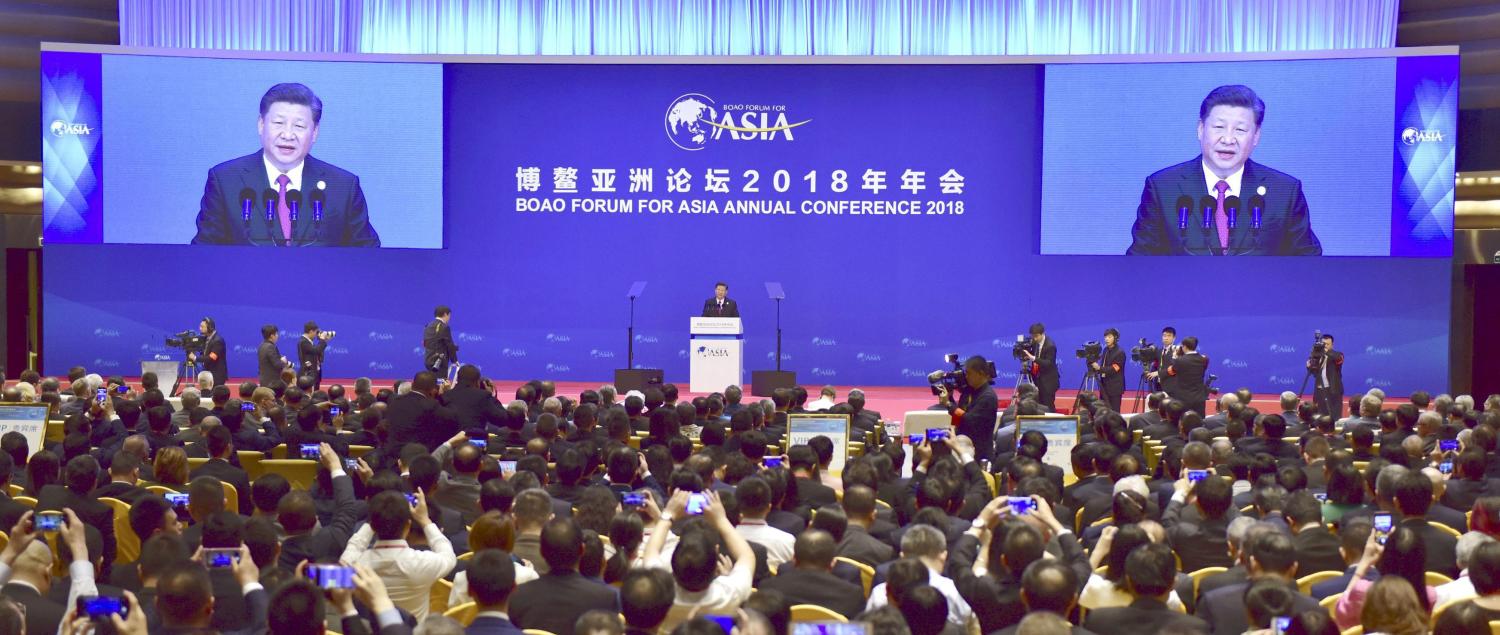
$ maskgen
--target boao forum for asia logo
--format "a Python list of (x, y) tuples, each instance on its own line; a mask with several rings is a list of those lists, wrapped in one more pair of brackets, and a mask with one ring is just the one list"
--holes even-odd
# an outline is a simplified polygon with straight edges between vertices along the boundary
[(788, 116), (786, 106), (782, 104), (735, 103), (718, 104), (709, 96), (699, 93), (686, 93), (671, 101), (664, 116), (664, 129), (671, 143), (683, 150), (698, 151), (725, 137), (737, 141), (795, 141), (793, 129), (808, 124), (811, 120), (792, 121)]

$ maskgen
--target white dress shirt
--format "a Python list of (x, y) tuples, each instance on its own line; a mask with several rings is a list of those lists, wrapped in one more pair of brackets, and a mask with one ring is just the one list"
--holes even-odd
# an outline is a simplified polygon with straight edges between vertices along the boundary
[(431, 551), (422, 551), (411, 548), (405, 540), (382, 540), (372, 542), (375, 533), (367, 523), (354, 534), (340, 558), (341, 563), (365, 566), (384, 580), (392, 603), (397, 607), (405, 610), (420, 622), (429, 614), (431, 586), (456, 566), (456, 557), (450, 542), (435, 523), (428, 523), (423, 530)]
[(1243, 164), (1237, 171), (1222, 179), (1209, 169), (1205, 160), (1202, 164), (1209, 195), (1216, 197), (1218, 193), (1216, 187), (1217, 183), (1221, 180), (1227, 181), (1229, 187), (1225, 192), (1225, 197), (1234, 196), (1239, 196), (1244, 170)]
[[(729, 574), (715, 577), (708, 588), (700, 592), (690, 592), (678, 586), (673, 604), (664, 620), (657, 630), (658, 635), (668, 635), (679, 624), (696, 616), (721, 615), (734, 615), (742, 603), (748, 599), (752, 593), (755, 564), (753, 557), (742, 561), (736, 561)], [(662, 554), (645, 566), (671, 571), (670, 555)]]
[[(1097, 609), (1128, 606), (1136, 599), (1132, 594), (1107, 579), (1102, 575), (1096, 573), (1091, 575), (1079, 597), (1079, 606), (1092, 611)], [(1182, 612), (1186, 611), (1174, 589), (1170, 595), (1166, 604), (1169, 608)]]
[(794, 554), (795, 536), (777, 528), (769, 526), (764, 519), (741, 518), (741, 522), (736, 528), (736, 532), (747, 541), (760, 544), (766, 548), (769, 568), (773, 575), (784, 562), (792, 561)]
[[(295, 166), (284, 173), (290, 178), (287, 187), (287, 191), (296, 190), (302, 190), (302, 177), (305, 164), (305, 158)], [(276, 180), (283, 172), (278, 168), (262, 153), (263, 162), (265, 166), (270, 187), (274, 190), (280, 190)]]
[[(467, 570), (456, 573), (453, 583), (453, 587), (449, 596), (449, 606), (454, 607), (474, 600), (467, 592)], [(515, 564), (515, 581), (517, 586), (524, 583), (538, 579), (539, 575), (533, 567), (525, 564)]]
[[(948, 622), (957, 626), (966, 628), (970, 620), (974, 618), (972, 609), (959, 592), (953, 580), (929, 569), (929, 584), (943, 595), (948, 603)], [(867, 611), (883, 607), (889, 602), (886, 591), (886, 583), (883, 582), (872, 589), (866, 607)]]

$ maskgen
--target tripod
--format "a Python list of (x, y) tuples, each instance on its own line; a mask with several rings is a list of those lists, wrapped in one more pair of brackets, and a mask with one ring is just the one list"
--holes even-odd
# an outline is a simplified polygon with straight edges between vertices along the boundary
[(1035, 384), (1030, 374), (1030, 362), (1024, 359), (1020, 361), (1020, 368), (1017, 374), (1016, 388), (1024, 384)]
[(176, 385), (171, 389), (174, 394), (182, 387), (188, 385), (196, 385), (197, 377), (196, 369), (198, 365), (194, 359), (185, 355), (183, 362), (184, 371), (179, 377)]
[(1081, 395), (1085, 390), (1098, 394), (1099, 392), (1099, 372), (1095, 370), (1089, 365), (1098, 361), (1097, 359), (1087, 360), (1085, 367), (1085, 372), (1081, 381), (1072, 406), (1071, 412), (1077, 413), (1082, 402)]
[(1146, 362), (1142, 361), (1139, 363), (1141, 367), (1138, 387), (1135, 392), (1133, 400), (1133, 412), (1144, 412), (1144, 408), (1147, 403), (1149, 395), (1151, 391), (1151, 380), (1148, 376), (1149, 371)]
[(1318, 383), (1314, 380), (1316, 375), (1315, 368), (1318, 364), (1312, 363), (1315, 358), (1309, 358), (1309, 364), (1298, 392), (1299, 398), (1302, 398), (1306, 393), (1307, 386), (1309, 381), (1313, 381), (1315, 391)]

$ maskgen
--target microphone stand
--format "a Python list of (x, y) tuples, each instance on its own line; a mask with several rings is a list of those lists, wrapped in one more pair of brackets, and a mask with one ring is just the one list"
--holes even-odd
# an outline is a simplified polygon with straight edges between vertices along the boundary
[(776, 334), (776, 371), (781, 372), (782, 354), (782, 329), (780, 315), (780, 309), (782, 298), (775, 298), (776, 314), (776, 321), (777, 325)]
[(629, 323), (627, 329), (627, 369), (633, 369), (633, 339), (634, 317), (634, 304), (636, 297), (632, 294), (629, 298)]

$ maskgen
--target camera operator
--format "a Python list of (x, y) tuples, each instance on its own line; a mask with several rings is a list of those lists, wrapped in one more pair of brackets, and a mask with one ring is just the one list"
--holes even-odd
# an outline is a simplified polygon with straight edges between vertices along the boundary
[(1336, 421), (1342, 417), (1344, 389), (1342, 379), (1342, 365), (1344, 361), (1343, 353), (1334, 349), (1334, 336), (1323, 332), (1320, 339), (1321, 349), (1315, 344), (1314, 350), (1307, 363), (1308, 370), (1316, 377), (1314, 398), (1319, 414), (1329, 415)]
[(1167, 367), (1167, 374), (1173, 379), (1171, 390), (1168, 394), (1173, 398), (1184, 403), (1187, 410), (1195, 411), (1201, 416), (1205, 415), (1205, 402), (1208, 396), (1208, 386), (1205, 379), (1209, 358), (1197, 352), (1198, 342), (1196, 337), (1190, 336), (1183, 339), (1180, 352)]
[[(217, 331), (214, 320), (210, 317), (205, 317), (200, 321), (199, 330), (204, 337), (202, 369), (212, 374), (214, 386), (225, 385), (227, 378), (227, 365), (226, 346), (224, 341)], [(200, 357), (197, 352), (188, 352), (188, 361), (196, 362)]]
[(1152, 392), (1165, 392), (1170, 394), (1172, 386), (1176, 380), (1165, 372), (1179, 352), (1179, 347), (1175, 344), (1176, 332), (1174, 327), (1168, 326), (1163, 328), (1161, 336), (1162, 345), (1159, 350), (1158, 357), (1150, 371), (1146, 373), (1146, 377), (1154, 382)]
[(423, 335), (424, 364), (427, 369), (437, 374), (439, 378), (446, 378), (450, 364), (458, 362), (457, 347), (453, 340), (450, 327), (451, 311), (447, 306), (440, 305), (434, 309), (434, 320), (425, 327)]
[(315, 321), (309, 321), (305, 324), (303, 337), (298, 341), (298, 353), (299, 361), (298, 374), (312, 379), (314, 390), (318, 390), (320, 386), (325, 351), (329, 341), (335, 334), (331, 331), (320, 331)]
[(274, 325), (268, 324), (261, 327), (263, 341), (259, 346), (257, 353), (258, 367), (258, 380), (260, 385), (273, 388), (281, 384), (281, 371), (290, 365), (286, 357), (281, 354), (276, 343), (279, 338), (279, 328)]
[(982, 357), (976, 355), (967, 359), (964, 364), (964, 374), (966, 386), (959, 388), (960, 395), (955, 403), (945, 387), (938, 387), (939, 404), (947, 410), (954, 419), (957, 433), (969, 437), (975, 447), (976, 459), (988, 459), (993, 449), (993, 438), (998, 412), (998, 399), (991, 383), (993, 378), (990, 373), (991, 364)]
[(1116, 414), (1120, 412), (1123, 394), (1125, 389), (1124, 372), (1126, 365), (1125, 352), (1118, 346), (1119, 332), (1113, 328), (1107, 328), (1104, 333), (1104, 348), (1099, 359), (1090, 363), (1091, 368), (1099, 374), (1099, 385), (1102, 398)]
[(1055, 410), (1055, 396), (1059, 386), (1059, 376), (1056, 359), (1056, 344), (1045, 336), (1045, 326), (1041, 323), (1034, 323), (1029, 330), (1035, 353), (1030, 350), (1024, 352), (1032, 378), (1038, 389), (1038, 402), (1051, 410)]

